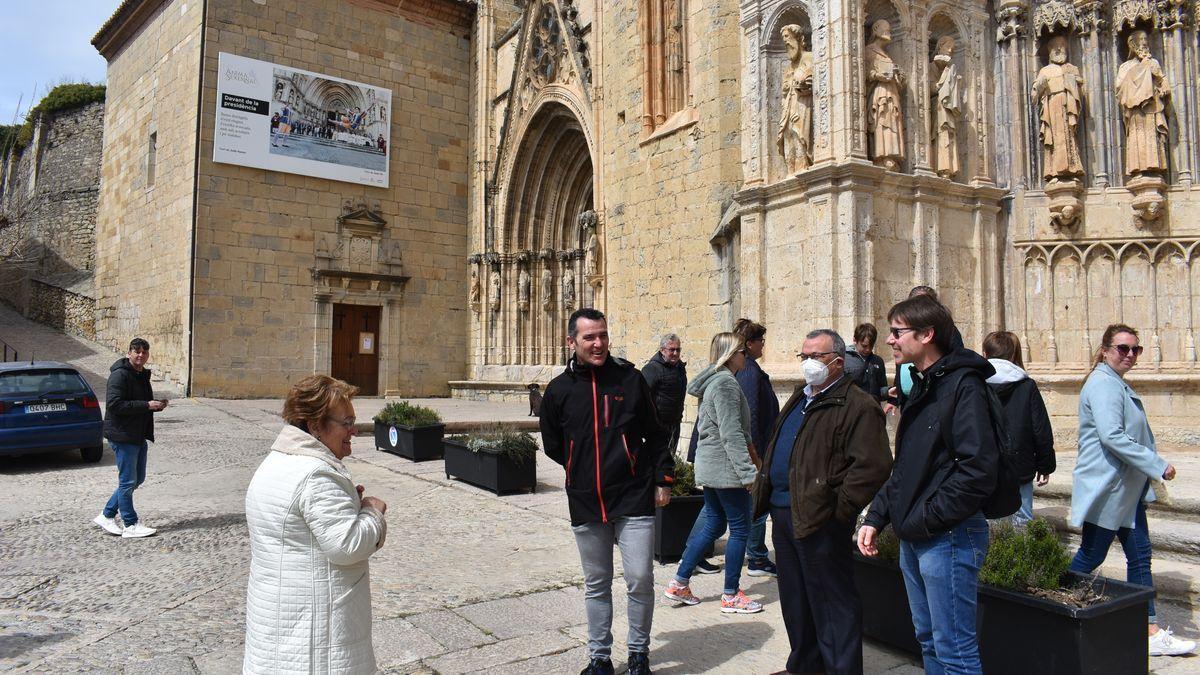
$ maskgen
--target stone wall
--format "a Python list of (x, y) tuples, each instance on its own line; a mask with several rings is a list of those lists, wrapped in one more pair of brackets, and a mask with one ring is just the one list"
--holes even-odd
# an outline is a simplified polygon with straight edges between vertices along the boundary
[[(171, 0), (162, 3), (136, 32), (109, 58), (100, 201), (96, 229), (97, 340), (123, 352), (134, 335), (151, 342), (155, 373), (175, 383), (187, 382), (188, 367), (193, 195), (195, 176), (197, 97), (203, 2)], [(151, 134), (156, 136), (156, 150), (152, 173), (148, 171)]]
[[(210, 0), (206, 33), (198, 196), (192, 392), (210, 396), (280, 396), (295, 378), (330, 369), (330, 303), (381, 305), (380, 391), (413, 396), (449, 395), (448, 381), (463, 377), (466, 359), (466, 227), (469, 130), (470, 32), (472, 8), (445, 0), (397, 3), (314, 0), (297, 12), (296, 2)], [(378, 188), (211, 162), (217, 69), (221, 51), (391, 89), (390, 188)], [(386, 223), (368, 237), (362, 265), (410, 277), (400, 290), (392, 282), (314, 282), (314, 269), (339, 265), (335, 255), (317, 249), (346, 243), (352, 257), (360, 254), (339, 220), (348, 201), (353, 212), (361, 206)], [(388, 262), (375, 264), (383, 254), (374, 247), (387, 248)]]
[(22, 152), (9, 154), (0, 168), (0, 298), (29, 317), (83, 337), (94, 337), (95, 307), (92, 276), (95, 265), (95, 229), (105, 104), (99, 102), (42, 116), (36, 121), (33, 140)]

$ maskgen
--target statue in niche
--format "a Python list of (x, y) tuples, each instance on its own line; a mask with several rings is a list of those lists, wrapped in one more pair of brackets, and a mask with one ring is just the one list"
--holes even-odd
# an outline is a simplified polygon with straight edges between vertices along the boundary
[(665, 39), (665, 63), (667, 75), (665, 79), (665, 86), (667, 114), (684, 109), (683, 73), (685, 65), (684, 56), (682, 16), (680, 10), (680, 0), (667, 0), (664, 7)]
[(1078, 142), (1078, 129), (1082, 106), (1083, 79), (1079, 69), (1068, 62), (1068, 42), (1066, 36), (1054, 36), (1047, 44), (1049, 63), (1039, 71), (1034, 81), (1031, 96), (1037, 101), (1039, 110), (1039, 139), (1041, 144), (1043, 160), (1043, 177), (1052, 180), (1084, 174)]
[(586, 276), (594, 276), (599, 274), (600, 255), (599, 244), (597, 235), (598, 219), (595, 211), (589, 209), (583, 212), (578, 216), (577, 221), (583, 232), (587, 233), (587, 238), (584, 247), (584, 268)]
[(962, 84), (963, 77), (957, 73), (957, 67), (953, 62), (953, 54), (956, 40), (950, 36), (943, 36), (937, 40), (936, 53), (933, 58), (931, 73), (937, 73), (934, 83), (933, 99), (934, 97), (934, 159), (936, 172), (940, 176), (952, 179), (959, 171), (958, 124), (962, 114), (963, 101)]
[(1159, 62), (1151, 56), (1147, 32), (1138, 30), (1130, 34), (1127, 41), (1131, 58), (1119, 66), (1115, 86), (1125, 128), (1125, 169), (1128, 176), (1167, 171), (1166, 146), (1169, 132), (1165, 109), (1170, 90)]
[(491, 274), (490, 281), (489, 304), (493, 312), (497, 312), (500, 310), (501, 298), (501, 282), (499, 270), (494, 268)]
[(782, 85), (782, 110), (777, 137), (777, 146), (790, 173), (794, 175), (808, 168), (811, 164), (813, 72), (813, 57), (811, 52), (806, 50), (805, 37), (799, 24), (788, 24), (781, 29), (790, 63), (784, 74)]
[(521, 267), (519, 271), (518, 280), (518, 306), (523, 311), (528, 309), (531, 295), (531, 277), (527, 268)]
[(890, 25), (887, 20), (877, 20), (871, 25), (872, 41), (867, 45), (865, 58), (868, 88), (868, 132), (873, 138), (873, 161), (878, 165), (893, 171), (898, 170), (904, 158), (902, 91), (905, 84), (905, 76), (887, 52), (886, 47), (892, 41)]
[(479, 277), (478, 265), (471, 265), (471, 276), (469, 302), (473, 306), (478, 306), (481, 299), (481, 287)]
[(562, 296), (563, 308), (567, 310), (573, 310), (575, 307), (575, 280), (573, 271), (569, 266), (564, 269), (562, 284)]
[(542, 303), (543, 309), (548, 311), (553, 309), (553, 275), (551, 269), (547, 266), (542, 270), (540, 283), (543, 299)]

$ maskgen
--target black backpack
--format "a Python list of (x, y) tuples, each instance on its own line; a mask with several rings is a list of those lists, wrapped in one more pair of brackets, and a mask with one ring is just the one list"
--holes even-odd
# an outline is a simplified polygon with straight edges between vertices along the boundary
[[(999, 452), (999, 468), (995, 490), (985, 501), (982, 509), (985, 517), (990, 519), (1005, 518), (1017, 512), (1021, 506), (1020, 489), (1020, 482), (1017, 471), (1018, 455), (1006, 426), (1003, 404), (993, 389), (985, 383), (983, 387), (988, 404), (989, 416), (993, 433)], [(954, 380), (952, 388), (938, 404), (942, 407), (939, 418), (943, 443), (953, 454), (953, 445), (949, 436), (953, 412), (950, 408), (957, 397), (956, 392), (963, 377), (974, 371), (964, 369), (956, 376), (951, 376)], [(943, 388), (950, 383), (943, 383)]]

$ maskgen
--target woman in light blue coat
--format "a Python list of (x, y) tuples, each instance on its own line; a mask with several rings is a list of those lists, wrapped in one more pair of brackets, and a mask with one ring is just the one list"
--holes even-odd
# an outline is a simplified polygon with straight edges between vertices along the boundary
[[(1173, 480), (1176, 469), (1158, 454), (1142, 401), (1124, 379), (1142, 351), (1136, 330), (1123, 324), (1112, 324), (1104, 332), (1093, 370), (1085, 382), (1079, 401), (1078, 457), (1073, 477), (1071, 524), (1082, 529), (1081, 544), (1069, 567), (1072, 571), (1089, 574), (1102, 564), (1114, 538), (1119, 539), (1126, 555), (1128, 582), (1152, 587), (1151, 562), (1152, 552), (1146, 517), (1146, 503), (1156, 500), (1149, 481), (1153, 479)], [(1174, 638), (1170, 631), (1158, 627), (1152, 599), (1149, 605), (1149, 652), (1151, 656), (1187, 654), (1194, 650), (1195, 642)]]

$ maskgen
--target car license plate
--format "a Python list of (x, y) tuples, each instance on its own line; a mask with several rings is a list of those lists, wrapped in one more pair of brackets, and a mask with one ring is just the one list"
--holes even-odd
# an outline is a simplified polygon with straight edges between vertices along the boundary
[(38, 413), (47, 412), (66, 411), (67, 407), (66, 403), (51, 403), (47, 404), (35, 404), (25, 406), (25, 413)]

